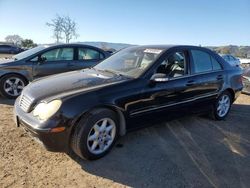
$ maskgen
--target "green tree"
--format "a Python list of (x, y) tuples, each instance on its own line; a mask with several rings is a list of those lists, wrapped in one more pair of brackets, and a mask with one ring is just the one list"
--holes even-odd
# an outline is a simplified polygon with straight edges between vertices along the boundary
[(33, 42), (34, 41), (30, 39), (26, 39), (21, 41), (21, 46), (25, 48), (32, 48), (37, 46), (37, 44)]

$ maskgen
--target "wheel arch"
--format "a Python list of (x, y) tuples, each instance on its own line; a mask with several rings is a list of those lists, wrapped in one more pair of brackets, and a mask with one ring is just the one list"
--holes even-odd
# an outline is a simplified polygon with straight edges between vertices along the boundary
[(75, 128), (77, 124), (81, 119), (82, 118), (88, 114), (95, 110), (102, 109), (108, 109), (112, 111), (117, 115), (119, 123), (119, 136), (123, 136), (125, 135), (127, 131), (126, 126), (126, 121), (125, 116), (122, 110), (117, 107), (113, 105), (98, 105), (100, 106), (96, 106), (80, 114), (76, 119), (72, 121), (70, 134), (71, 136), (74, 132)]
[(3, 77), (11, 75), (17, 75), (23, 78), (28, 85), (29, 81), (27, 78), (27, 76), (26, 78), (23, 74), (14, 72), (9, 72), (0, 76), (0, 81)]
[(228, 88), (224, 90), (227, 91), (231, 94), (232, 98), (232, 103), (235, 99), (235, 93), (233, 89), (232, 88)]

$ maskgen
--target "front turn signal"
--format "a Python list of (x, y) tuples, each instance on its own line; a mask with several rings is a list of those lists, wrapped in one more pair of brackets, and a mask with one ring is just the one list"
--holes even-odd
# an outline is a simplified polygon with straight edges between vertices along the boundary
[(63, 132), (65, 129), (65, 127), (55, 127), (57, 128), (53, 128), (49, 131), (54, 133)]

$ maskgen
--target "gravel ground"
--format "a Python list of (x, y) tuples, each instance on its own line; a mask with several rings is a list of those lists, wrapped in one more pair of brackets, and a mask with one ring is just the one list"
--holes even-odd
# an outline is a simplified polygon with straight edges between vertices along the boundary
[(191, 116), (168, 122), (128, 134), (117, 142), (124, 147), (116, 147), (105, 157), (99, 160), (90, 162), (81, 160), (74, 156), (61, 153), (55, 153), (46, 151), (37, 143), (33, 140), (20, 128), (16, 128), (12, 119), (12, 107), (13, 101), (0, 98), (0, 170), (0, 187), (117, 187), (223, 187), (248, 188), (250, 183), (250, 96), (245, 95), (241, 95), (235, 103), (226, 121), (215, 121), (205, 118)]
[(14, 55), (12, 54), (1, 54), (0, 52), (0, 60), (5, 58), (9, 58), (10, 57)]

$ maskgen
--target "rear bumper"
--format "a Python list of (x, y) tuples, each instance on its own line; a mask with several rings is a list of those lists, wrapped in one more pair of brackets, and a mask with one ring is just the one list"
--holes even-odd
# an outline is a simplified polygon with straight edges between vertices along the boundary
[(238, 98), (242, 91), (242, 87), (241, 87), (238, 89), (234, 90), (234, 92), (235, 96), (233, 101), (234, 101)]
[(17, 100), (18, 102), (18, 98), (15, 103), (14, 110), (14, 116), (16, 123), (17, 127), (21, 127), (33, 138), (39, 143), (43, 145), (47, 150), (57, 152), (64, 152), (68, 151), (69, 144), (69, 131), (66, 129), (62, 132), (55, 133), (50, 131), (52, 128), (61, 126), (60, 122), (54, 121), (49, 121), (49, 120), (45, 123), (39, 123), (39, 121), (34, 117), (30, 114), (25, 113), (19, 106)]

